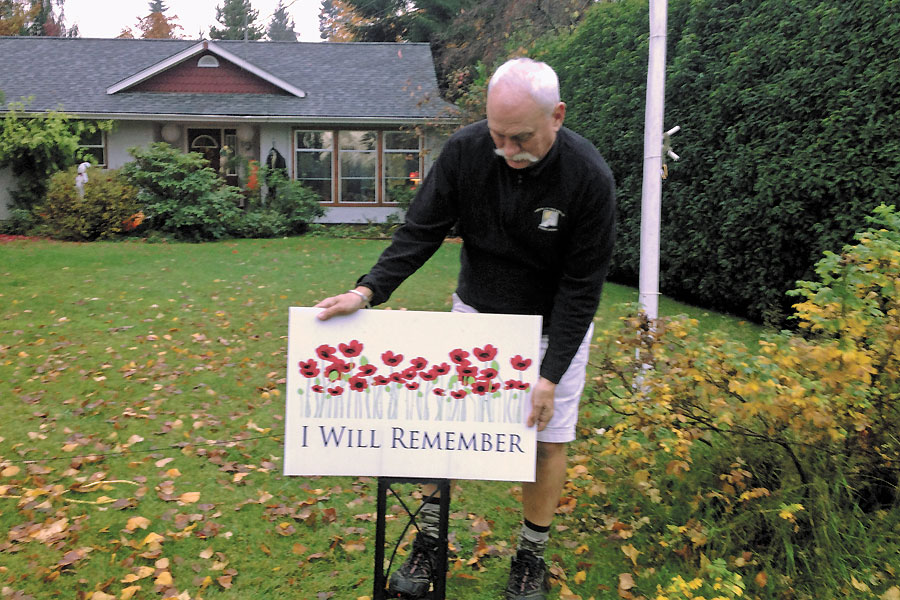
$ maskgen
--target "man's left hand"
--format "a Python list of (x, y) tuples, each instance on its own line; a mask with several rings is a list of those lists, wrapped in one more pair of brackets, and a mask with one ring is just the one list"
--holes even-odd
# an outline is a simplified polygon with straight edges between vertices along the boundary
[(531, 395), (532, 410), (527, 421), (527, 426), (530, 427), (537, 425), (537, 431), (543, 431), (552, 418), (554, 411), (554, 403), (556, 384), (542, 377), (541, 376), (535, 386)]

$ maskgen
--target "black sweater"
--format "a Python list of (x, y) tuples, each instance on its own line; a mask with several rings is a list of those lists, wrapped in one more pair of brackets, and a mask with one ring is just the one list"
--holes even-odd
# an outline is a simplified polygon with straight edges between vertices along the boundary
[(374, 291), (372, 304), (384, 303), (395, 289), (432, 256), (455, 223), (463, 242), (457, 293), (464, 302), (485, 313), (534, 314), (543, 316), (543, 332), (549, 336), (549, 346), (540, 370), (541, 377), (557, 383), (569, 365), (594, 316), (611, 257), (615, 234), (615, 200), (613, 175), (604, 160), (588, 140), (562, 127), (552, 148), (540, 162), (523, 170), (512, 169), (496, 153), (485, 121), (462, 128), (448, 140), (413, 201), (402, 226), (370, 272), (357, 281)]

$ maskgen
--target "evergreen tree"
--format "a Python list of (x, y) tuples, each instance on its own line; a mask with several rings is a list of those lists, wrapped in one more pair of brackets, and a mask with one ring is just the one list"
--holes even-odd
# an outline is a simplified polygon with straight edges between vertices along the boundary
[(270, 22), (267, 31), (267, 36), (269, 40), (276, 41), (297, 41), (297, 35), (294, 29), (295, 25), (293, 19), (289, 17), (286, 9), (283, 5), (282, 0), (280, 0)]
[(258, 16), (258, 11), (251, 8), (250, 0), (224, 0), (223, 5), (216, 8), (216, 20), (223, 26), (222, 28), (212, 27), (209, 33), (210, 39), (229, 40), (260, 40), (264, 34), (263, 28), (255, 23)]
[[(69, 37), (78, 37), (78, 32), (77, 26), (67, 29), (64, 24), (64, 0), (31, 0), (25, 23), (20, 30), (19, 35), (28, 36)], [(58, 16), (56, 11), (57, 7), (59, 11)]]
[(149, 3), (149, 13), (163, 13), (167, 11), (168, 7), (164, 4), (163, 0), (151, 0)]

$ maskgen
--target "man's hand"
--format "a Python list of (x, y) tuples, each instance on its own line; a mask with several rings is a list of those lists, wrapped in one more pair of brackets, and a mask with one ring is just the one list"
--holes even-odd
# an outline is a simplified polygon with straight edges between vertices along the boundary
[(542, 377), (540, 377), (531, 395), (532, 410), (527, 421), (527, 427), (537, 425), (537, 431), (543, 431), (551, 419), (554, 413), (554, 404), (556, 384)]
[[(335, 316), (352, 314), (367, 305), (373, 294), (372, 290), (363, 286), (359, 286), (355, 288), (358, 293), (349, 292), (324, 299), (313, 307), (325, 309), (317, 315), (317, 319), (325, 321)], [(359, 293), (366, 296), (364, 298)]]

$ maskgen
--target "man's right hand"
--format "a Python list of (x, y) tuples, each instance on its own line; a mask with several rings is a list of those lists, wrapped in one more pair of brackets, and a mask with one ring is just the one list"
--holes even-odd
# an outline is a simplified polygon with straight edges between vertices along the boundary
[[(352, 314), (367, 305), (368, 301), (356, 293), (350, 292), (324, 299), (314, 306), (316, 308), (324, 308), (317, 316), (317, 318), (324, 321), (336, 316)], [(358, 286), (356, 290), (370, 300), (373, 294), (372, 290), (366, 287)]]

